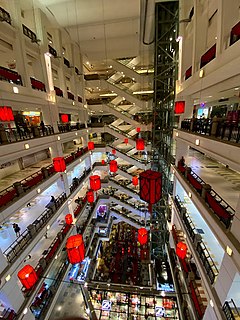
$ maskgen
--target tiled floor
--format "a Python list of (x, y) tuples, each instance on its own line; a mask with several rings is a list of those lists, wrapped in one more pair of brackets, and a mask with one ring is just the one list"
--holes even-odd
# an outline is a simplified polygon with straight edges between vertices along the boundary
[(203, 180), (207, 183), (211, 185), (213, 190), (219, 194), (229, 205), (236, 209), (237, 202), (239, 198), (240, 192), (240, 173), (227, 168), (220, 163), (211, 159), (196, 151), (190, 149), (189, 156), (185, 159), (188, 166), (191, 166), (192, 170)]

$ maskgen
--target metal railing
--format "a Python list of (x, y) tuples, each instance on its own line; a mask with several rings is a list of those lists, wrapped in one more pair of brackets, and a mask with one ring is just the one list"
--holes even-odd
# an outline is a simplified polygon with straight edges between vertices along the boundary
[(222, 309), (226, 318), (226, 320), (236, 320), (240, 318), (240, 308), (237, 307), (233, 299), (229, 300), (231, 301), (225, 301), (223, 306)]
[(214, 213), (225, 226), (226, 228), (230, 227), (235, 211), (226, 201), (222, 199), (220, 195), (218, 194), (195, 173), (191, 168), (181, 164), (179, 160), (177, 168), (179, 171), (190, 184), (200, 195), (206, 203)]
[(240, 126), (238, 122), (230, 122), (219, 118), (215, 119), (199, 119), (193, 118), (191, 119), (184, 119), (181, 123), (181, 129), (184, 130), (194, 133), (196, 133), (206, 135), (206, 137), (212, 137), (225, 141), (229, 141), (237, 143), (239, 143), (240, 139)]
[(11, 17), (9, 13), (4, 9), (1, 7), (0, 8), (0, 21), (3, 22), (3, 21), (6, 22), (11, 25)]
[(22, 23), (23, 34), (29, 38), (30, 38), (32, 42), (36, 42), (37, 44), (37, 37), (35, 33), (26, 26), (23, 24)]
[(3, 253), (9, 263), (12, 263), (22, 252), (33, 239), (37, 234), (48, 222), (54, 215), (64, 202), (66, 201), (67, 197), (65, 193), (63, 193), (56, 199), (55, 203), (52, 203), (51, 208), (46, 209), (33, 223), (28, 226), (26, 230), (22, 233), (20, 235)]
[(20, 76), (17, 72), (7, 68), (1, 66), (0, 69), (0, 80), (9, 81), (7, 82), (13, 83), (17, 85), (21, 85), (22, 87), (22, 81), (21, 74)]

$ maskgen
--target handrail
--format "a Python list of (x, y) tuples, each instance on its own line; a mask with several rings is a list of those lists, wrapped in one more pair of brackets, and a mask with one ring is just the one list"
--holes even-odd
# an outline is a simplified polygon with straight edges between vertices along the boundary
[[(132, 148), (126, 152), (123, 152), (125, 151), (121, 149), (116, 147), (116, 146), (109, 144), (107, 144), (107, 146), (113, 149), (114, 149), (120, 153), (138, 162), (143, 164), (147, 164), (151, 162), (150, 158), (149, 160), (145, 160), (139, 159), (136, 157), (135, 157), (132, 155), (127, 154), (127, 152), (128, 152), (133, 149), (134, 148)], [(137, 153), (137, 150), (136, 151)]]
[(222, 199), (220, 195), (217, 193), (207, 184), (189, 167), (183, 166), (179, 160), (177, 167), (179, 171), (195, 190), (199, 193), (206, 203), (213, 211), (218, 217), (222, 221), (226, 228), (229, 228), (234, 215), (235, 211), (226, 201)]
[(181, 123), (181, 130), (189, 131), (189, 132), (201, 134), (206, 136), (206, 138), (211, 137), (221, 140), (226, 141), (230, 141), (235, 143), (239, 143), (240, 139), (240, 127), (238, 123), (238, 121), (232, 121), (224, 120), (220, 118), (212, 119), (200, 119), (193, 118), (189, 119), (184, 119)]
[(235, 320), (239, 318), (240, 316), (240, 311), (237, 307), (233, 299), (229, 300), (231, 301), (225, 301), (223, 305), (222, 309), (225, 315), (227, 320)]
[(190, 217), (188, 216), (186, 208), (183, 206), (179, 197), (180, 196), (176, 196), (174, 199), (174, 203), (175, 203), (180, 215), (193, 242), (197, 242), (196, 250), (199, 255), (201, 261), (210, 280), (211, 284), (213, 284), (214, 283), (219, 272), (217, 267), (210, 254), (206, 246), (202, 241), (201, 238), (195, 238), (198, 234), (196, 231), (195, 227)]
[(0, 66), (0, 80), (5, 80), (11, 83), (14, 83), (18, 85), (23, 85), (22, 82), (21, 75), (17, 73), (17, 72), (7, 68)]
[(11, 25), (11, 17), (9, 13), (10, 12), (8, 12), (4, 9), (1, 7), (0, 8), (0, 21), (2, 22), (4, 21)]

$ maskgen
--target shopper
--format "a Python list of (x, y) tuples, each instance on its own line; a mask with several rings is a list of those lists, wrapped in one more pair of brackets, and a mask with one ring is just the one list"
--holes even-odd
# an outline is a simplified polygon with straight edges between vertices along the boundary
[(13, 228), (15, 232), (17, 237), (21, 236), (20, 235), (20, 230), (21, 230), (18, 224), (14, 223), (13, 226)]
[(56, 201), (54, 196), (51, 196), (51, 198), (50, 202), (56, 203), (54, 202)]

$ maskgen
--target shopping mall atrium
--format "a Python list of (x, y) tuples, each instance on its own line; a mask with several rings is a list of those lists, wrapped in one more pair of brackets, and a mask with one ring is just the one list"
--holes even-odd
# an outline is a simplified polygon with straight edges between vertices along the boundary
[(240, 0), (0, 0), (0, 275), (0, 319), (42, 320), (81, 319), (122, 319), (229, 320), (240, 319), (240, 82)]

